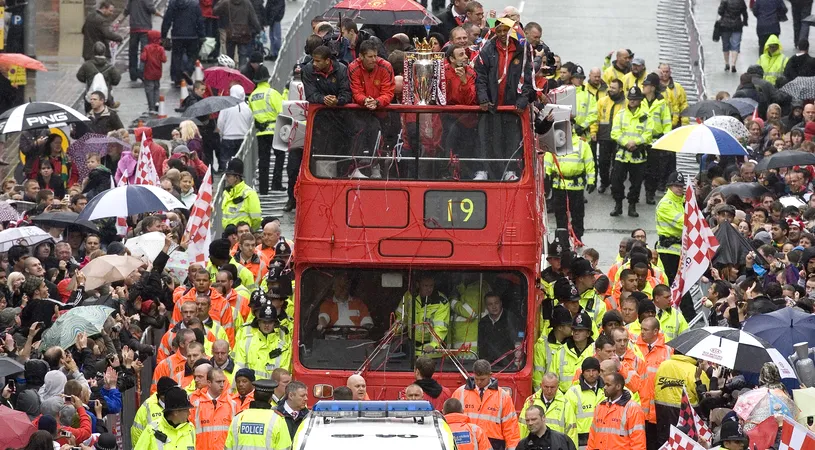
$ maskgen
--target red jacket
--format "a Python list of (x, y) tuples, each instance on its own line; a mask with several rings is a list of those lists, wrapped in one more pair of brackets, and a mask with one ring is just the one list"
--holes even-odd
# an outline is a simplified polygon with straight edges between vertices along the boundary
[(473, 68), (468, 65), (465, 66), (466, 76), (466, 82), (462, 82), (460, 78), (456, 75), (455, 68), (448, 63), (450, 62), (445, 62), (446, 96), (447, 105), (476, 105), (477, 103), (475, 80), (476, 80), (476, 74)]
[[(92, 422), (85, 408), (80, 408), (77, 412), (77, 416), (79, 420), (79, 426), (78, 428), (63, 426), (57, 423), (57, 427), (58, 433), (63, 430), (69, 432), (74, 436), (76, 444), (78, 445), (88, 439), (92, 436)], [(69, 443), (69, 438), (60, 437), (55, 441), (62, 445)], [(43, 416), (39, 415), (31, 424), (36, 428), (38, 425), (39, 419)]]
[(370, 72), (365, 69), (360, 59), (355, 59), (349, 66), (348, 70), (352, 94), (354, 102), (360, 105), (364, 105), (366, 98), (371, 97), (377, 100), (380, 106), (385, 106), (390, 104), (394, 96), (394, 74), (391, 64), (387, 61), (381, 58), (377, 57), (376, 63), (374, 69)]
[(139, 59), (144, 62), (144, 80), (156, 81), (161, 79), (162, 75), (162, 64), (167, 61), (166, 53), (163, 47), (160, 43), (161, 33), (157, 30), (151, 30), (147, 32), (148, 41), (148, 45), (143, 48)]
[(199, 0), (199, 4), (203, 18), (213, 18), (217, 19), (218, 17), (213, 14), (213, 0)]
[(159, 177), (163, 176), (164, 170), (163, 171), (164, 162), (167, 158), (164, 148), (155, 143), (152, 139), (152, 128), (148, 127), (139, 127), (134, 130), (137, 143), (136, 145), (140, 145), (143, 137), (146, 137), (147, 141), (145, 143), (150, 150), (156, 170)]

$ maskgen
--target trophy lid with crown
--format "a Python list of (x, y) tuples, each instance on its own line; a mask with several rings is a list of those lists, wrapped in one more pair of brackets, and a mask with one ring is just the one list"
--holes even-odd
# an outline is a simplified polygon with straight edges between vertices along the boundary
[(446, 104), (446, 98), (444, 78), (444, 53), (433, 51), (431, 42), (426, 38), (421, 39), (413, 38), (415, 51), (405, 53), (404, 64), (404, 71), (405, 81), (403, 89), (403, 103), (420, 105), (441, 104)]

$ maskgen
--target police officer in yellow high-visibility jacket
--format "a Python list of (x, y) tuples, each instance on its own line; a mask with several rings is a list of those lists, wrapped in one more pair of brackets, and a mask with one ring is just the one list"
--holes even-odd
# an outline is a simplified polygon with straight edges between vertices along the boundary
[(675, 128), (689, 124), (689, 117), (682, 117), (681, 113), (689, 106), (686, 93), (684, 87), (673, 79), (670, 65), (666, 63), (660, 63), (658, 72), (660, 79), (660, 90), (670, 107), (672, 115), (672, 126)]
[(570, 271), (575, 285), (580, 293), (580, 305), (586, 313), (590, 315), (595, 326), (591, 338), (596, 339), (599, 334), (599, 329), (602, 325), (603, 318), (607, 310), (605, 302), (595, 289), (595, 271), (590, 262), (586, 259), (581, 257), (573, 260), (570, 267)]
[(552, 327), (548, 334), (543, 335), (536, 341), (534, 346), (533, 367), (532, 385), (537, 387), (541, 383), (544, 373), (552, 371), (549, 367), (555, 353), (559, 352), (567, 338), (571, 336), (572, 332), (571, 328), (572, 318), (568, 310), (562, 305), (553, 307), (552, 316), (548, 323)]
[(688, 329), (688, 324), (684, 316), (680, 310), (671, 306), (671, 293), (670, 288), (666, 285), (660, 284), (655, 287), (653, 291), (653, 302), (656, 309), (656, 317), (660, 324), (660, 328), (664, 334), (666, 343), (675, 338)]
[(224, 192), (224, 197), (221, 205), (222, 215), (222, 227), (244, 221), (250, 224), (253, 230), (259, 228), (262, 218), (262, 214), (259, 199), (257, 193), (245, 183), (243, 178), (244, 174), (244, 164), (240, 159), (232, 158), (227, 164), (224, 177), (226, 188)]
[(225, 450), (257, 450), (261, 449), (276, 450), (289, 450), (292, 444), (291, 438), (285, 418), (273, 408), (270, 402), (273, 393), (278, 383), (270, 379), (263, 379), (252, 382), (255, 387), (254, 394), (254, 400), (250, 403), (249, 408), (240, 413), (233, 419), (226, 439)]
[(636, 86), (641, 89), (642, 89), (645, 78), (647, 74), (644, 59), (640, 57), (634, 57), (631, 62), (631, 71), (626, 74), (623, 78), (624, 88), (627, 92), (631, 87)]
[(622, 215), (622, 202), (625, 197), (625, 179), (630, 179), (630, 185), (627, 198), (629, 203), (628, 213), (629, 217), (640, 217), (635, 208), (638, 201), (644, 174), (644, 164), (647, 158), (647, 147), (651, 142), (653, 123), (647, 107), (641, 104), (644, 97), (639, 87), (633, 86), (627, 92), (628, 105), (615, 116), (610, 137), (618, 144), (612, 171), (612, 184), (611, 189), (615, 204), (615, 209), (609, 214), (614, 217)]
[[(657, 140), (672, 129), (672, 119), (670, 107), (663, 96), (659, 92), (659, 75), (652, 73), (647, 75), (642, 87), (644, 98), (642, 105), (648, 108), (653, 123), (652, 142)], [(646, 198), (646, 203), (650, 205), (655, 204), (655, 192), (659, 183), (663, 179), (661, 175), (663, 160), (669, 152), (651, 149), (649, 145), (644, 179)]]
[(610, 177), (612, 164), (616, 150), (616, 143), (612, 140), (611, 135), (612, 125), (615, 115), (625, 107), (626, 100), (622, 81), (615, 78), (608, 85), (607, 96), (600, 98), (597, 102), (597, 114), (598, 120), (596, 134), (596, 138), (598, 145), (598, 152), (596, 160), (597, 171), (599, 180), (598, 192), (602, 194), (608, 189), (611, 183)]
[(537, 405), (544, 409), (546, 418), (546, 425), (554, 430), (565, 434), (577, 444), (576, 418), (572, 409), (568, 407), (565, 395), (558, 389), (559, 381), (557, 375), (551, 372), (547, 372), (543, 377), (539, 390), (526, 399), (518, 420), (521, 440), (529, 434), (525, 420), (525, 414), (529, 407), (533, 405)]
[(184, 390), (178, 387), (170, 387), (164, 397), (164, 414), (141, 433), (133, 450), (190, 450), (195, 448), (196, 437), (194, 425), (189, 422), (189, 411), (192, 407)]
[(585, 75), (582, 66), (576, 66), (574, 71), (571, 76), (571, 83), (575, 86), (576, 104), (576, 108), (574, 112), (574, 131), (576, 135), (586, 141), (591, 141), (591, 128), (597, 123), (597, 108), (595, 96), (590, 93), (584, 85)]
[(632, 56), (630, 52), (627, 49), (623, 48), (618, 50), (617, 49), (615, 61), (611, 62), (611, 52), (605, 59), (603, 75), (603, 80), (606, 84), (610, 84), (612, 80), (617, 79), (622, 81), (626, 74), (629, 74)]
[[(566, 135), (566, 139), (571, 139), (571, 148), (562, 153), (546, 152), (544, 159), (546, 177), (551, 181), (552, 191), (552, 206), (555, 212), (557, 228), (567, 228), (569, 221), (567, 215), (567, 209), (570, 214), (572, 228), (578, 239), (582, 238), (584, 231), (584, 219), (585, 215), (584, 198), (584, 188), (589, 194), (595, 190), (596, 184), (594, 161), (589, 144), (573, 133), (571, 137)], [(583, 92), (588, 99), (588, 93)]]
[(451, 317), (451, 345), (453, 349), (468, 348), (473, 353), (461, 353), (458, 358), (473, 359), (473, 354), (478, 355), (478, 326), (483, 308), (484, 295), (492, 290), (487, 282), (476, 280), (467, 284), (461, 283), (456, 287), (457, 295), (450, 301)]
[(664, 272), (671, 284), (677, 272), (681, 250), (682, 231), (684, 226), (685, 194), (686, 189), (684, 176), (679, 172), (673, 172), (669, 177), (666, 185), (667, 189), (665, 194), (657, 206), (655, 212), (655, 218), (658, 240), (655, 247), (663, 264)]
[(442, 343), (446, 342), (450, 317), (450, 304), (446, 296), (439, 291), (435, 290), (435, 281), (431, 274), (424, 274), (419, 277), (417, 294), (406, 292), (395, 312), (396, 320), (403, 323), (403, 330), (413, 335), (416, 355), (435, 356), (439, 354), (433, 354), (435, 349), (442, 347)]
[(260, 307), (255, 320), (237, 332), (234, 360), (238, 369), (247, 368), (254, 370), (256, 376), (263, 378), (270, 378), (274, 369), (281, 367), (291, 371), (291, 341), (286, 330), (278, 326), (276, 311), (270, 301), (266, 300)]
[[(261, 65), (255, 73), (254, 82), (257, 83), (256, 88), (249, 96), (249, 106), (252, 111), (257, 133), (259, 160), (259, 191), (262, 196), (269, 193), (269, 168), (277, 116), (282, 110), (283, 96), (269, 85), (269, 72), (265, 66)], [(272, 174), (272, 190), (282, 190), (282, 175), (285, 152), (281, 150), (275, 150), (275, 165)]]
[(567, 407), (575, 417), (578, 442), (575, 445), (582, 447), (586, 445), (591, 427), (595, 409), (597, 405), (605, 399), (603, 388), (603, 381), (600, 375), (600, 363), (596, 357), (588, 357), (582, 362), (579, 382), (569, 388), (565, 395), (567, 403)]
[(574, 319), (572, 325), (573, 334), (571, 338), (567, 338), (563, 346), (559, 352), (555, 354), (549, 366), (552, 372), (557, 373), (559, 380), (559, 387), (561, 392), (565, 392), (572, 386), (575, 373), (577, 369), (581, 367), (583, 361), (594, 353), (593, 340), (590, 335), (593, 323), (589, 315), (582, 310)]
[(764, 46), (763, 52), (757, 62), (763, 70), (764, 74), (763, 79), (774, 85), (777, 79), (782, 76), (789, 58), (783, 54), (783, 49), (777, 35), (770, 35)]
[(149, 396), (142, 404), (137, 411), (130, 431), (131, 435), (131, 447), (134, 449), (142, 433), (150, 426), (157, 423), (164, 413), (164, 396), (170, 388), (178, 387), (175, 381), (169, 377), (161, 377), (157, 383), (157, 389), (155, 394)]

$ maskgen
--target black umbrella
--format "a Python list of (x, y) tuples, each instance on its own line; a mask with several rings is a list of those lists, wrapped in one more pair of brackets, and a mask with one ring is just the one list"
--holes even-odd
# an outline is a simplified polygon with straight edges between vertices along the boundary
[[(740, 265), (744, 264), (747, 254), (754, 250), (750, 242), (731, 225), (726, 223), (720, 225), (716, 231), (715, 235), (719, 243), (719, 247), (714, 255), (712, 263), (723, 265)], [(756, 262), (760, 265), (766, 265), (764, 258), (758, 253), (755, 254)]]
[(0, 377), (6, 377), (13, 374), (24, 372), (24, 366), (18, 362), (14, 359), (7, 357), (0, 357)]
[(99, 231), (97, 225), (87, 220), (78, 220), (79, 215), (77, 213), (69, 211), (58, 211), (56, 212), (45, 212), (32, 218), (32, 220), (35, 224), (59, 228), (65, 228), (69, 226), (80, 227), (97, 232)]
[(737, 118), (741, 118), (741, 115), (738, 109), (733, 105), (720, 101), (713, 101), (708, 100), (698, 102), (682, 111), (680, 116), (700, 118), (704, 120), (716, 116), (732, 116)]
[(735, 182), (737, 183), (732, 183), (721, 186), (715, 189), (712, 193), (719, 193), (726, 198), (732, 195), (736, 195), (743, 199), (753, 198), (757, 198), (765, 193), (770, 192), (768, 189), (759, 183), (755, 182)]
[(198, 101), (186, 109), (181, 117), (188, 118), (204, 116), (215, 113), (239, 104), (244, 102), (231, 96), (211, 96)]
[(789, 94), (795, 98), (802, 100), (807, 100), (815, 98), (815, 77), (812, 76), (808, 77), (798, 77), (781, 87), (780, 90)]
[(752, 115), (758, 106), (758, 102), (750, 98), (742, 97), (744, 98), (731, 98), (723, 101), (733, 106), (737, 109), (742, 117)]
[(30, 102), (11, 109), (0, 115), (0, 133), (4, 134), (39, 129), (63, 126), (67, 124), (89, 121), (90, 119), (78, 111), (68, 106), (59, 103), (51, 102)]
[(787, 167), (811, 165), (815, 165), (815, 154), (797, 150), (784, 150), (768, 157), (763, 158), (757, 165), (755, 169), (757, 173), (763, 171), (770, 169), (774, 169)]
[(180, 123), (187, 120), (190, 120), (198, 126), (202, 125), (200, 121), (192, 117), (167, 117), (169, 118), (159, 119), (150, 121), (145, 125), (152, 128), (153, 139), (164, 139), (168, 140), (172, 139), (172, 130), (179, 127)]

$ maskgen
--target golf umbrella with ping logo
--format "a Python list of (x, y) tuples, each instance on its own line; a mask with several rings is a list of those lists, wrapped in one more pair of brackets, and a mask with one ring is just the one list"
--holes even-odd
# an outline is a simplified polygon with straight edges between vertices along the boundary
[(758, 373), (765, 362), (774, 362), (777, 366), (782, 378), (796, 378), (794, 371), (778, 350), (774, 348), (764, 340), (748, 332), (732, 328), (711, 326), (688, 330), (666, 344), (687, 356), (718, 364), (729, 368), (744, 372)]
[(91, 120), (80, 112), (68, 106), (59, 103), (51, 102), (31, 102), (19, 106), (15, 108), (11, 109), (0, 115), (0, 133), (4, 134), (45, 128), (58, 127), (73, 123), (88, 122)]

